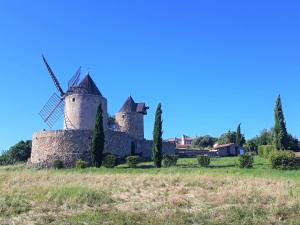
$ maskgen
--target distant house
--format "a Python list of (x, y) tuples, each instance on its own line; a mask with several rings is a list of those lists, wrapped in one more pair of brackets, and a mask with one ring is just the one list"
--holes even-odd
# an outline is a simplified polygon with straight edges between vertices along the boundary
[(194, 138), (192, 138), (186, 135), (182, 135), (182, 137), (180, 138), (170, 138), (167, 140), (168, 142), (176, 144), (176, 148), (179, 149), (186, 149), (192, 146), (192, 141), (193, 143)]
[(213, 146), (215, 147), (212, 149), (218, 152), (218, 156), (235, 156), (239, 155), (240, 151), (240, 147), (237, 144), (231, 143), (228, 144), (218, 145)]

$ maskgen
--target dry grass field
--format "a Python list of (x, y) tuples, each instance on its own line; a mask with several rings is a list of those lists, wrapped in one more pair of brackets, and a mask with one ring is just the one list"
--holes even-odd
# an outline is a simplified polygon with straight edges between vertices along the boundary
[[(0, 224), (118, 224), (128, 225), (137, 224), (226, 224), (300, 224), (300, 173), (296, 171), (278, 171), (270, 172), (270, 176), (259, 171), (273, 171), (261, 162), (256, 160), (257, 169), (244, 170), (228, 166), (233, 159), (218, 159), (213, 164), (217, 168), (198, 168), (192, 159), (184, 160), (183, 158), (178, 167), (158, 169), (143, 167), (136, 169), (127, 169), (124, 165), (114, 169), (58, 170), (39, 170), (29, 169), (22, 165), (0, 168)], [(188, 164), (192, 168), (186, 168)]]

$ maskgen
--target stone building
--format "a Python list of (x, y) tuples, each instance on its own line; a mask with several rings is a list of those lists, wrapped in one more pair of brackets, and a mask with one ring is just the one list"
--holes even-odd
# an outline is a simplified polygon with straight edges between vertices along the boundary
[[(67, 93), (65, 98), (64, 121), (64, 130), (45, 131), (34, 133), (32, 140), (32, 151), (29, 163), (33, 165), (44, 167), (51, 167), (54, 160), (61, 160), (67, 168), (74, 166), (75, 162), (80, 159), (90, 162), (91, 158), (90, 149), (93, 131), (95, 124), (96, 114), (98, 105), (101, 103), (103, 114), (103, 125), (105, 132), (105, 146), (104, 153), (112, 154), (120, 158), (123, 158), (133, 154), (150, 159), (152, 155), (152, 148), (153, 142), (144, 138), (144, 117), (147, 113), (148, 107), (143, 103), (135, 103), (131, 95), (125, 102), (118, 113), (115, 116), (115, 124), (114, 128), (109, 128), (108, 125), (107, 99), (101, 93), (92, 79), (90, 75), (87, 75), (78, 86), (74, 87)], [(175, 144), (163, 142), (163, 150), (164, 154), (175, 154)]]

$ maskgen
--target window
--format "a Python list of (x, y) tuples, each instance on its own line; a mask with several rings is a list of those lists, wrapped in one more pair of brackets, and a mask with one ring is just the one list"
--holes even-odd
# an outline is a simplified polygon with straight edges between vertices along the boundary
[(72, 98), (72, 102), (75, 102), (75, 98)]

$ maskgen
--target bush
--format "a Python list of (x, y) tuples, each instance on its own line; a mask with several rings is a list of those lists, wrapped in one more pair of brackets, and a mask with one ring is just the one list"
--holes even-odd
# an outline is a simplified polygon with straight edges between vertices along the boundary
[(252, 155), (250, 154), (243, 154), (245, 155), (240, 155), (238, 159), (238, 166), (241, 168), (253, 168), (253, 164), (254, 160)]
[(126, 161), (128, 165), (128, 167), (132, 168), (136, 168), (138, 163), (139, 163), (139, 157), (137, 156), (128, 156), (126, 159)]
[(270, 156), (270, 162), (273, 169), (297, 169), (297, 159), (294, 152), (290, 151), (274, 151)]
[(77, 160), (75, 164), (75, 167), (79, 169), (82, 169), (87, 168), (87, 162), (82, 160)]
[(162, 163), (164, 167), (169, 167), (176, 166), (178, 158), (178, 156), (176, 155), (165, 155), (163, 158), (163, 159)]
[(272, 145), (263, 145), (258, 147), (258, 152), (259, 156), (260, 156), (264, 158), (269, 158), (270, 154), (274, 151), (274, 146)]
[(198, 157), (197, 155), (198, 164), (203, 167), (205, 167), (209, 166), (210, 162), (210, 157), (207, 155), (199, 155)]
[(53, 168), (56, 169), (62, 169), (63, 167), (63, 162), (60, 160), (54, 160), (53, 163)]
[(26, 141), (21, 141), (16, 144), (13, 146), (7, 151), (3, 152), (1, 156), (0, 157), (0, 165), (5, 165), (14, 164), (18, 162), (23, 162), (27, 161), (31, 154), (31, 146), (32, 144), (30, 140)]
[(103, 159), (102, 166), (103, 166), (107, 168), (114, 168), (117, 164), (117, 158), (113, 155), (108, 155)]

